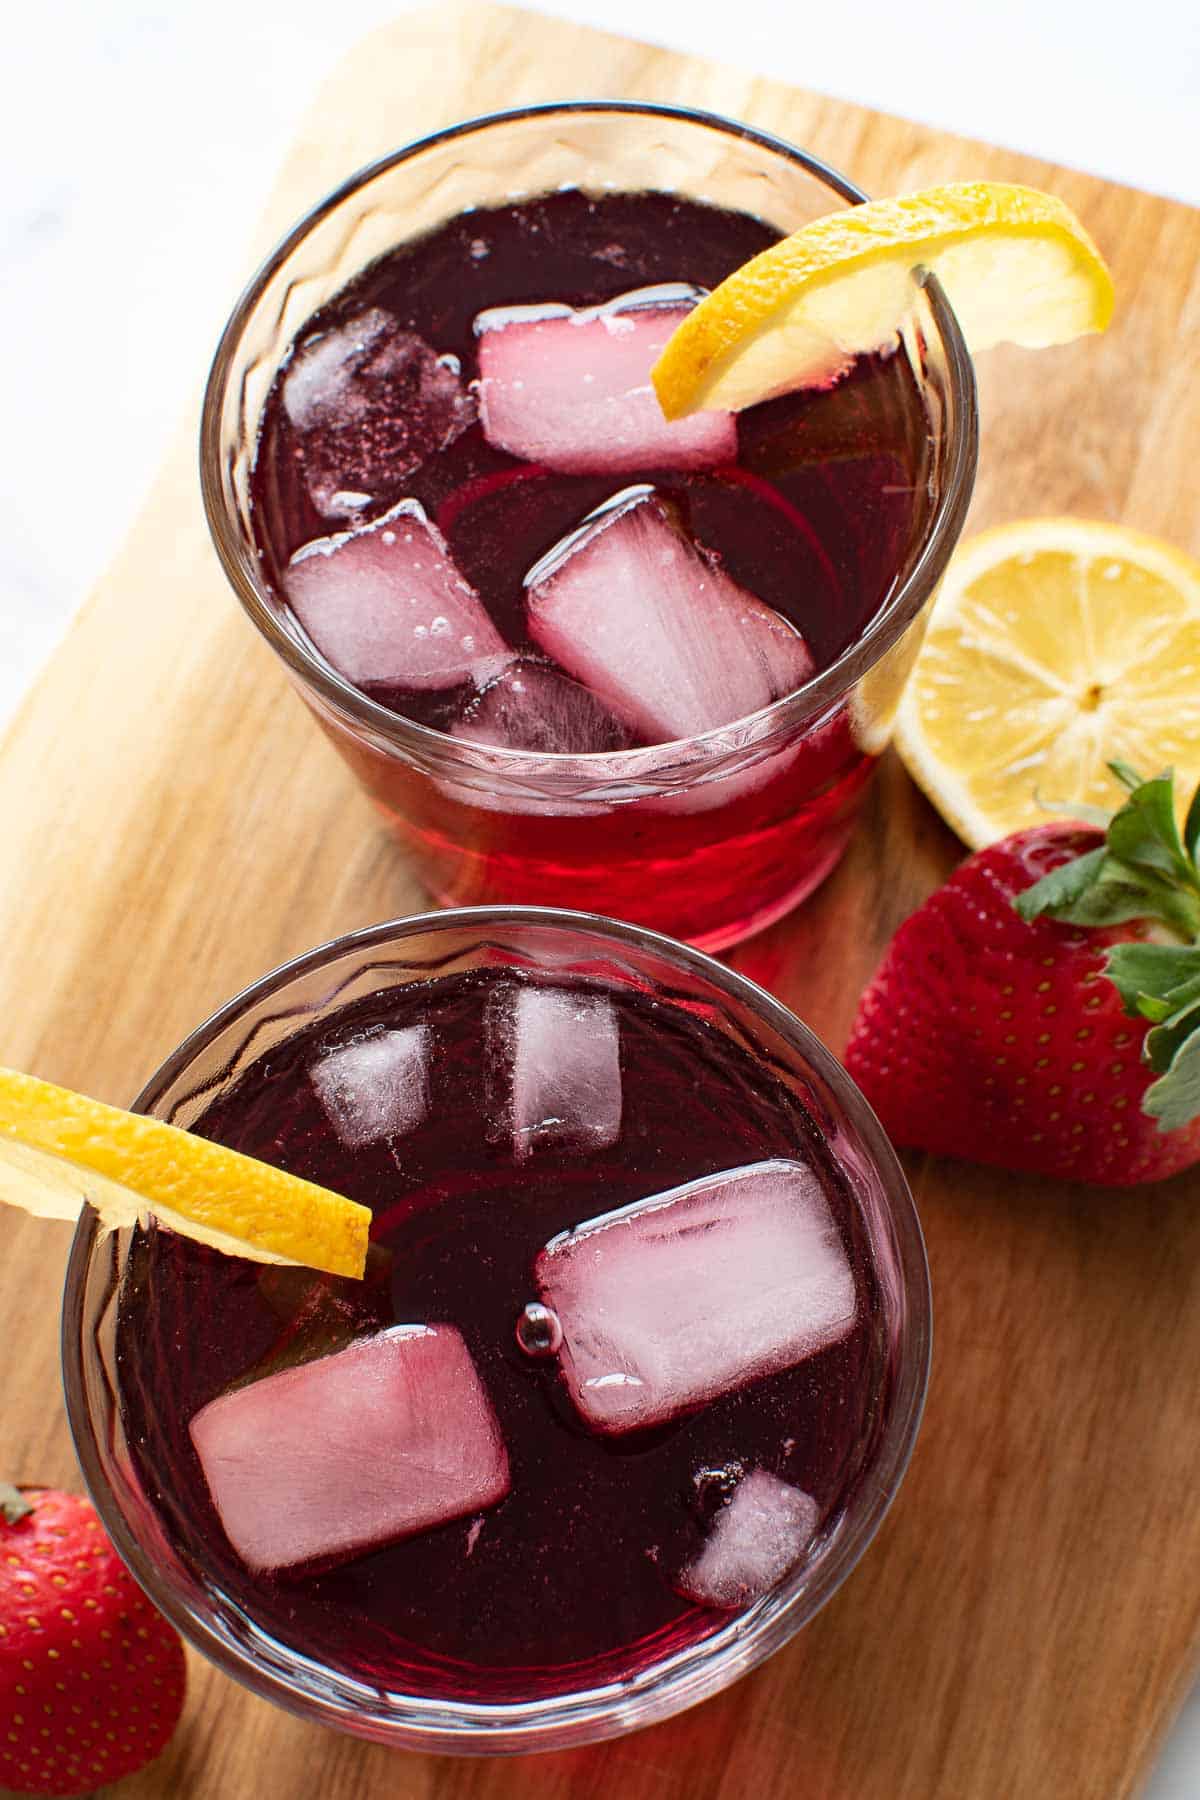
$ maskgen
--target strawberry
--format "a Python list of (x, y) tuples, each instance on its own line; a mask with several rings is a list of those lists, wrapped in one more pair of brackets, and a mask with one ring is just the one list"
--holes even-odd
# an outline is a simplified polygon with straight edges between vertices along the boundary
[(1101, 828), (1064, 822), (1022, 831), (972, 856), (898, 931), (861, 1000), (844, 1063), (897, 1143), (1013, 1169), (1113, 1186), (1162, 1179), (1200, 1160), (1200, 878), (1195, 858), (1200, 836), (1200, 791), (1181, 840), (1176, 824), (1170, 774), (1145, 783), (1122, 763), (1111, 766), (1130, 797)]
[(25, 1793), (76, 1795), (136, 1771), (159, 1754), (174, 1731), (183, 1703), (186, 1676), (182, 1642), (173, 1628), (151, 1607), (104, 1535), (93, 1507), (82, 1498), (48, 1489), (0, 1487), (0, 1786)]

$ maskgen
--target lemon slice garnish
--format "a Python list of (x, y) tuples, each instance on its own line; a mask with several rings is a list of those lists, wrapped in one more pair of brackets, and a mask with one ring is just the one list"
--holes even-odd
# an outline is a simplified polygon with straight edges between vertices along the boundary
[(1115, 791), (1106, 764), (1119, 759), (1148, 777), (1174, 767), (1177, 793), (1189, 796), (1200, 778), (1200, 564), (1168, 544), (1118, 525), (1064, 517), (1006, 523), (963, 544), (951, 560), (896, 719), (896, 745), (909, 771), (955, 831), (974, 849), (1080, 803), (1112, 811)]
[(681, 322), (668, 341), (651, 375), (663, 412), (669, 420), (700, 409), (739, 410), (788, 390), (833, 381), (860, 354), (889, 346), (913, 302), (916, 270), (933, 271), (945, 289), (970, 349), (978, 351), (1003, 340), (1036, 349), (1106, 329), (1114, 306), (1111, 276), (1090, 236), (1064, 202), (1039, 191), (1009, 183), (956, 183), (852, 207), (818, 218), (734, 271)]
[(130, 1226), (152, 1214), (161, 1225), (222, 1251), (260, 1261), (299, 1264), (335, 1274), (362, 1277), (371, 1218), (371, 1210), (315, 1184), (156, 1119), (133, 1114), (16, 1071), (0, 1068), (0, 1198), (38, 1217), (75, 1220), (84, 1199), (96, 1208), (105, 1231)]

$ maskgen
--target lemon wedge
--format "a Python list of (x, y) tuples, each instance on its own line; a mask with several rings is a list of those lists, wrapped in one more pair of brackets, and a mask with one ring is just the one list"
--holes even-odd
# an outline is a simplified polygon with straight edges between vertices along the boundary
[(1047, 518), (1007, 523), (963, 543), (952, 558), (933, 608), (926, 637), (899, 705), (894, 741), (910, 773), (955, 831), (974, 849), (1077, 805), (1113, 808), (1110, 760), (1123, 760), (1149, 777), (1173, 766), (1178, 794), (1190, 794), (1200, 779), (1200, 563), (1166, 543), (1118, 525), (1068, 518)]
[(38, 1217), (75, 1220), (84, 1199), (94, 1206), (106, 1231), (133, 1225), (151, 1213), (161, 1225), (211, 1247), (258, 1261), (297, 1264), (336, 1274), (362, 1278), (371, 1216), (369, 1209), (319, 1186), (156, 1119), (133, 1114), (16, 1071), (0, 1068), (0, 1198)]
[(1091, 238), (1065, 203), (1040, 191), (1011, 184), (979, 182), (944, 185), (848, 208), (815, 220), (744, 264), (709, 294), (674, 330), (651, 374), (664, 415), (671, 420), (700, 409), (739, 410), (793, 388), (828, 384), (846, 370), (857, 355), (888, 346), (912, 304), (917, 271), (933, 271), (943, 285), (970, 349), (978, 351), (1003, 340), (1036, 349), (1107, 328), (1114, 304), (1111, 275)]

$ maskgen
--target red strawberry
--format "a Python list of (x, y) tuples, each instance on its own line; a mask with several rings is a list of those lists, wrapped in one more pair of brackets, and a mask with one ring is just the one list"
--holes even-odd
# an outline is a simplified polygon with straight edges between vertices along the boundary
[[(1145, 1001), (1149, 1018), (1171, 1020), (1171, 995), (1200, 958), (1197, 948), (1148, 943), (1144, 919), (1133, 921), (1130, 912), (1189, 919), (1185, 902), (1158, 893), (1160, 863), (1118, 865), (1099, 830), (1059, 822), (1021, 832), (974, 855), (899, 929), (860, 1004), (845, 1056), (845, 1063), (896, 1143), (1014, 1169), (1109, 1185), (1125, 1185), (1167, 1177), (1200, 1159), (1200, 1119), (1165, 1129), (1142, 1109), (1149, 1089), (1169, 1062), (1143, 1060), (1148, 1031), (1146, 1017), (1132, 1016), (1134, 998)], [(1025, 902), (1026, 913), (1050, 906), (1069, 919), (1095, 918), (1103, 927), (1019, 914), (1013, 902), (1043, 877), (1071, 865), (1070, 891), (1061, 876)], [(1137, 943), (1132, 981), (1119, 982), (1112, 945)], [(1157, 983), (1157, 1012), (1140, 988)], [(1136, 904), (1139, 883), (1145, 886), (1151, 901)]]
[(161, 1752), (175, 1728), (183, 1703), (186, 1675), (182, 1642), (173, 1628), (152, 1608), (106, 1539), (92, 1505), (82, 1498), (52, 1490), (0, 1488), (0, 1786), (26, 1793), (76, 1795), (137, 1771)]

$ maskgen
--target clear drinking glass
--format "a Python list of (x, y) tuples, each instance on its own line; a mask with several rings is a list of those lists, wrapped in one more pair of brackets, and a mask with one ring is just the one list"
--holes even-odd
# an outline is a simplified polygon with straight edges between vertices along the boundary
[(961, 529), (971, 492), (977, 452), (977, 420), (972, 367), (953, 317), (934, 280), (919, 289), (898, 353), (908, 358), (929, 418), (927, 477), (916, 486), (917, 521), (885, 602), (855, 642), (801, 688), (748, 718), (688, 740), (610, 754), (572, 756), (493, 748), (423, 727), (374, 702), (318, 655), (265, 579), (250, 523), (250, 479), (262, 406), (288, 348), (307, 320), (371, 262), (464, 211), (573, 187), (589, 191), (665, 190), (755, 215), (784, 233), (865, 195), (813, 156), (744, 125), (703, 113), (635, 103), (581, 102), (535, 107), (463, 124), (407, 147), (355, 176), (298, 224), (250, 283), (225, 329), (207, 386), (201, 438), (201, 479), (213, 542), (239, 599), (409, 855), (428, 892), (441, 903), (566, 904), (637, 921), (710, 949), (725, 947), (784, 913), (823, 880), (845, 848), (874, 761), (887, 742), (900, 693), (922, 637), (926, 609)]
[(151, 1495), (144, 1490), (126, 1434), (116, 1347), (118, 1310), (129, 1265), (131, 1233), (100, 1236), (95, 1214), (86, 1207), (73, 1243), (64, 1298), (63, 1353), (67, 1409), (83, 1474), (108, 1533), (154, 1603), (217, 1665), (262, 1696), (318, 1722), (399, 1747), (491, 1754), (575, 1745), (646, 1726), (713, 1694), (765, 1659), (805, 1624), (855, 1566), (897, 1491), (917, 1433), (928, 1374), (931, 1320), (928, 1274), (920, 1228), (905, 1178), (883, 1131), (845, 1071), (802, 1024), (766, 992), (702, 954), (637, 927), (550, 909), (479, 908), (445, 911), (359, 931), (309, 953), (262, 978), (195, 1031), (150, 1079), (134, 1108), (185, 1127), (235, 1083), (249, 1063), (354, 999), (469, 969), (500, 968), (582, 975), (695, 1013), (793, 1089), (835, 1157), (856, 1198), (877, 1279), (879, 1393), (864, 1415), (860, 1471), (844, 1509), (806, 1561), (762, 1599), (703, 1639), (628, 1676), (551, 1697), (486, 1705), (379, 1689), (349, 1678), (280, 1641), (256, 1621), (252, 1606), (234, 1603), (211, 1572), (175, 1544)]

